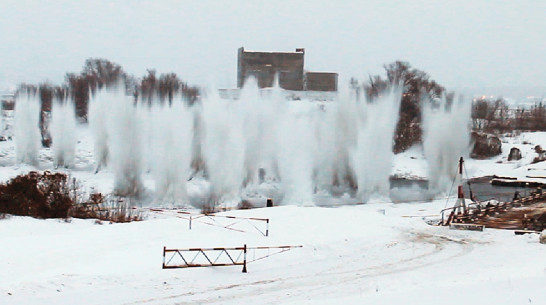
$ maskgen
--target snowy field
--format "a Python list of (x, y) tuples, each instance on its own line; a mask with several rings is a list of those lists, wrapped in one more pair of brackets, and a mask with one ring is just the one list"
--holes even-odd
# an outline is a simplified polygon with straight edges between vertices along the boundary
[[(444, 206), (444, 200), (430, 203), (410, 204), (371, 204), (330, 208), (289, 206), (229, 212), (230, 215), (270, 218), (270, 237), (265, 237), (250, 226), (239, 225), (240, 232), (194, 222), (190, 231), (187, 220), (150, 214), (148, 220), (129, 224), (97, 224), (92, 220), (39, 220), (26, 217), (12, 217), (0, 221), (2, 250), (0, 254), (0, 304), (333, 304), (341, 302), (347, 304), (546, 304), (546, 266), (544, 245), (539, 244), (537, 235), (516, 236), (510, 231), (487, 229), (483, 232), (457, 231), (427, 225), (419, 216), (433, 214)], [(242, 266), (162, 270), (162, 248), (234, 247), (244, 245), (257, 246), (303, 245), (303, 247), (248, 264), (248, 273), (241, 273)]]
[[(424, 221), (439, 218), (439, 211), (452, 203), (442, 199), (425, 202), (393, 203), (386, 197), (371, 198), (368, 204), (354, 205), (336, 204), (336, 200), (351, 204), (351, 200), (329, 197), (330, 207), (285, 205), (276, 207), (224, 212), (219, 215), (270, 218), (269, 236), (265, 237), (249, 223), (239, 223), (234, 231), (195, 220), (190, 231), (188, 221), (171, 213), (154, 212), (147, 208), (157, 203), (149, 202), (142, 209), (147, 211), (145, 221), (123, 224), (98, 223), (93, 220), (44, 220), (12, 216), (0, 220), (0, 304), (335, 304), (546, 304), (546, 273), (545, 246), (540, 244), (536, 234), (517, 236), (511, 231), (487, 229), (483, 232), (457, 231), (429, 225)], [(240, 247), (245, 244), (250, 247), (291, 245), (303, 247), (250, 263), (246, 274), (241, 272), (241, 266), (165, 270), (161, 269), (163, 248)], [(466, 160), (466, 169), (471, 178), (489, 175), (516, 176), (545, 169), (541, 163), (530, 165), (535, 145), (546, 146), (546, 133), (524, 133), (518, 136), (503, 138), (503, 155), (489, 160)], [(66, 172), (80, 181), (86, 188), (106, 193), (112, 192), (115, 174), (108, 167), (96, 174), (91, 131), (84, 125), (75, 130), (77, 140), (74, 167)], [(0, 142), (1, 165), (0, 177), (3, 181), (31, 170), (53, 170), (53, 149), (40, 149), (38, 167), (17, 164), (14, 141)], [(415, 147), (394, 157), (390, 175), (405, 178), (427, 179), (429, 171), (422, 147)], [(188, 182), (188, 196), (198, 198), (204, 194), (209, 186), (205, 180), (195, 179)], [(523, 159), (515, 162), (506, 161), (508, 151), (515, 146), (521, 148)], [(147, 190), (154, 191), (154, 175), (145, 173), (143, 180)], [(188, 213), (199, 214), (198, 208), (187, 208)], [(262, 254), (249, 252), (249, 258)]]

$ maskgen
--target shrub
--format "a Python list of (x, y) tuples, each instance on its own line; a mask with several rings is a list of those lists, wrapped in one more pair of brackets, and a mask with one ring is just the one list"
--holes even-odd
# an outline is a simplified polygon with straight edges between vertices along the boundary
[(0, 184), (0, 215), (9, 214), (23, 216), (29, 216), (37, 218), (66, 218), (70, 217), (81, 218), (94, 218), (114, 222), (126, 222), (143, 220), (142, 213), (132, 208), (122, 200), (108, 200), (100, 193), (92, 193), (85, 201), (79, 191), (80, 187), (75, 179), (70, 179), (66, 174), (46, 172), (41, 173), (32, 171), (26, 174), (17, 176), (4, 184)]
[(0, 213), (6, 213), (15, 215), (28, 216), (39, 218), (63, 218), (67, 217), (69, 209), (72, 207), (74, 202), (70, 195), (70, 191), (66, 175), (59, 173), (51, 173), (47, 171), (43, 173), (33, 172), (13, 178), (5, 184), (0, 185)]
[(212, 214), (218, 212), (216, 204), (212, 203), (205, 203), (201, 208), (201, 213), (204, 214)]
[(87, 201), (79, 203), (77, 203), (69, 213), (70, 217), (85, 219), (96, 219), (102, 221), (107, 221), (119, 223), (123, 223), (135, 221), (141, 221), (144, 217), (141, 211), (131, 207), (129, 204), (120, 199), (112, 198), (107, 199), (100, 193), (92, 193)]
[(246, 200), (243, 200), (238, 204), (237, 209), (253, 209), (254, 207), (254, 206), (250, 201)]

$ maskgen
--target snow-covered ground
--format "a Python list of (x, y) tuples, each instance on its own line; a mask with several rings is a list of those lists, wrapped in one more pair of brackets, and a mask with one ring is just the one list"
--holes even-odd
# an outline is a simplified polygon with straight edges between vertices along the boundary
[[(174, 217), (155, 217), (152, 212), (148, 220), (127, 224), (97, 224), (91, 220), (39, 220), (26, 217), (12, 217), (0, 221), (2, 250), (0, 254), (0, 304), (7, 304), (332, 304), (341, 302), (347, 304), (546, 304), (546, 273), (545, 246), (539, 243), (537, 235), (516, 236), (510, 231), (487, 229), (483, 232), (457, 231), (427, 225), (420, 216), (437, 213), (444, 205), (444, 200), (430, 203), (410, 204), (371, 204), (330, 208), (289, 206), (229, 212), (229, 215), (270, 218), (270, 237), (265, 237), (248, 224), (241, 224), (237, 228), (240, 232), (194, 222), (190, 231), (187, 220)], [(162, 270), (162, 248), (233, 247), (243, 245), (254, 246), (302, 245), (303, 247), (248, 264), (248, 274), (241, 273), (241, 266)], [(249, 257), (261, 254), (249, 252)]]
[[(546, 179), (530, 179), (526, 176), (541, 176), (546, 177), (546, 162), (540, 162), (535, 164), (531, 164), (533, 160), (538, 155), (535, 151), (535, 145), (546, 147), (546, 132), (525, 132), (515, 135), (506, 135), (501, 138), (502, 144), (502, 154), (489, 159), (481, 160), (465, 158), (465, 177), (471, 178), (475, 178), (494, 175), (504, 177), (512, 177), (546, 183)], [(428, 179), (428, 166), (421, 147), (416, 146), (403, 153), (395, 155), (393, 162), (393, 167), (392, 176), (420, 179)], [(508, 161), (508, 157), (511, 147), (519, 148), (523, 159), (515, 161)], [(457, 165), (454, 165), (455, 172)]]
[[(525, 132), (518, 135), (510, 136), (506, 136), (502, 138), (502, 154), (491, 159), (483, 160), (477, 160), (469, 159), (466, 163), (466, 169), (471, 177), (478, 177), (491, 175), (495, 175), (505, 177), (514, 177), (520, 179), (533, 180), (526, 176), (541, 176), (546, 177), (546, 162), (540, 162), (535, 164), (531, 164), (533, 160), (538, 155), (535, 151), (535, 146), (539, 145), (546, 148), (546, 132)], [(521, 150), (522, 159), (517, 161), (507, 161), (510, 149), (514, 147)], [(534, 179), (534, 181), (546, 183), (546, 179)]]
[[(308, 207), (286, 206), (226, 212), (222, 215), (270, 218), (270, 236), (265, 237), (247, 222), (241, 222), (232, 231), (195, 220), (190, 231), (188, 220), (148, 210), (146, 220), (127, 224), (98, 223), (93, 220), (44, 220), (12, 216), (0, 220), (0, 304), (307, 304), (546, 304), (546, 274), (545, 245), (540, 244), (536, 234), (517, 236), (511, 231), (487, 229), (483, 232), (455, 231), (426, 224), (425, 220), (437, 217), (440, 210), (451, 204), (444, 199), (428, 202), (396, 203), (373, 202), (363, 205), (349, 205), (333, 207)], [(161, 270), (163, 248), (241, 247), (244, 243), (250, 247), (299, 245), (303, 247), (250, 263), (247, 274), (241, 273), (241, 266)], [(541, 163), (529, 165), (534, 156), (534, 145), (546, 146), (546, 133), (525, 133), (519, 136), (504, 139), (502, 156), (488, 160), (466, 160), (466, 168), (471, 176), (527, 174), (532, 169), (546, 169)], [(77, 133), (75, 168), (68, 172), (88, 188), (107, 193), (113, 188), (113, 174), (108, 168), (94, 175), (92, 143), (88, 128), (79, 126)], [(402, 177), (427, 178), (427, 164), (420, 147), (416, 147), (394, 157), (392, 175)], [(13, 141), (0, 142), (0, 179), (4, 181), (16, 175), (37, 169), (26, 165), (16, 165)], [(40, 149), (39, 170), (53, 169), (52, 150)], [(515, 162), (505, 161), (512, 146), (522, 149), (523, 160)], [(188, 194), (198, 196), (206, 184), (189, 181)], [(153, 189), (153, 177), (147, 175), (143, 178), (147, 188)], [(189, 209), (190, 213), (199, 214), (198, 210)], [(264, 254), (251, 252), (248, 256)]]

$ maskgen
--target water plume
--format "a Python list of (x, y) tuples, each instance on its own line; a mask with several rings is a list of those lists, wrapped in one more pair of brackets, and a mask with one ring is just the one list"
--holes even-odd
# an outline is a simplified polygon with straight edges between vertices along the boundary
[[(214, 207), (232, 207), (244, 201), (265, 203), (265, 198), (275, 198), (275, 203), (305, 205), (336, 201), (368, 202), (375, 196), (388, 197), (393, 154), (392, 149), (401, 99), (401, 89), (397, 87), (371, 102), (340, 92), (333, 101), (316, 101), (302, 93), (302, 101), (287, 98), (291, 93), (277, 87), (259, 90), (256, 81), (248, 80), (236, 99), (220, 99), (216, 91), (211, 91), (192, 107), (175, 101), (172, 106), (161, 105), (157, 99), (152, 98), (143, 106), (135, 106), (132, 98), (126, 96), (123, 87), (112, 90), (103, 90), (93, 97), (90, 106), (90, 124), (94, 134), (97, 167), (108, 165), (115, 175), (115, 192), (121, 195), (138, 196), (144, 190), (142, 175), (149, 171), (155, 180), (155, 201), (162, 203), (190, 203), (197, 206)], [(445, 154), (459, 154), (455, 149), (440, 143), (446, 130), (459, 130), (453, 126), (445, 127), (447, 121), (460, 126), (460, 120), (468, 119), (470, 112), (461, 113), (459, 117), (451, 117), (451, 112), (430, 113), (425, 109), (423, 116), (425, 148), (428, 160), (443, 169)], [(440, 171), (431, 173), (431, 177), (440, 177), (444, 174)], [(468, 142), (461, 133), (459, 142)]]
[(358, 132), (356, 148), (352, 158), (358, 185), (358, 191), (357, 195), (363, 202), (367, 202), (372, 195), (385, 196), (389, 196), (389, 179), (392, 168), (392, 162), (393, 154), (392, 150), (393, 142), (398, 116), (401, 99), (401, 88), (395, 87), (372, 102), (364, 103), (359, 103), (359, 117), (356, 128)]
[(431, 192), (440, 193), (448, 191), (453, 181), (457, 169), (458, 161), (461, 156), (465, 157), (469, 154), (470, 131), (470, 123), (469, 121), (471, 108), (470, 104), (461, 99), (454, 101), (452, 105), (448, 105), (446, 98), (428, 103), (422, 106), (423, 120), (423, 142), (424, 154), (429, 165), (429, 189)]
[(312, 123), (305, 112), (298, 113), (296, 110), (287, 108), (280, 119), (277, 130), (278, 160), (277, 160), (284, 193), (283, 204), (309, 205), (313, 204), (313, 195), (314, 191), (313, 174), (314, 160), (313, 156), (314, 148), (314, 136)]
[(0, 137), (6, 136), (5, 135), (5, 121), (4, 114), (3, 103), (0, 103)]
[(247, 81), (239, 99), (240, 106), (243, 110), (243, 131), (245, 139), (245, 158), (244, 165), (245, 171), (244, 186), (250, 191), (266, 180), (270, 181), (279, 179), (278, 171), (276, 167), (276, 148), (275, 131), (278, 120), (278, 107), (279, 99), (277, 87), (259, 92), (255, 78), (252, 78)]
[(97, 172), (103, 167), (107, 166), (109, 157), (109, 148), (108, 144), (109, 138), (107, 121), (110, 113), (109, 111), (110, 107), (120, 99), (125, 98), (116, 91), (111, 89), (102, 88), (90, 99), (89, 106), (89, 123), (93, 136), (94, 144), (95, 172)]
[(114, 193), (121, 196), (139, 197), (144, 192), (144, 186), (142, 180), (142, 175), (144, 166), (142, 142), (141, 138), (143, 133), (141, 128), (143, 119), (135, 107), (133, 98), (125, 95), (125, 89), (122, 85), (112, 89), (113, 99), (107, 110), (112, 114), (106, 117), (106, 121), (108, 133), (107, 144), (108, 152), (111, 162), (111, 166), (114, 172)]
[(38, 156), (40, 145), (40, 134), (39, 125), (40, 105), (39, 98), (36, 94), (28, 93), (21, 93), (18, 97), (16, 102), (15, 111), (14, 134), (15, 138), (16, 158), (17, 162), (38, 166)]
[(76, 127), (76, 122), (74, 105), (70, 102), (63, 102), (58, 100), (54, 100), (52, 110), (51, 131), (53, 143), (53, 161), (55, 167), (63, 167), (70, 168), (74, 166), (75, 159), (76, 137), (75, 133)]
[[(150, 127), (152, 132), (151, 144), (152, 152), (151, 156), (152, 160), (152, 171), (155, 181), (155, 187), (156, 201), (169, 202), (174, 204), (187, 203), (187, 189), (186, 182), (190, 174), (190, 165), (192, 157), (192, 142), (193, 114), (182, 102), (174, 103), (171, 107), (158, 105), (151, 109), (152, 118)], [(173, 100), (180, 100), (176, 96)]]
[(240, 104), (236, 102), (228, 100), (223, 100), (216, 94), (212, 94), (202, 101), (202, 116), (203, 120), (202, 141), (201, 149), (207, 172), (211, 186), (210, 202), (215, 205), (221, 202), (230, 205), (236, 205), (240, 200), (240, 192), (245, 173), (244, 168), (245, 139), (243, 129), (243, 122), (240, 111)]
[(356, 183), (351, 163), (351, 151), (355, 149), (357, 141), (357, 129), (355, 128), (358, 117), (356, 100), (349, 97), (341, 93), (339, 97), (334, 103), (322, 105), (315, 114), (313, 120), (315, 125), (316, 143), (314, 176), (316, 186), (319, 191), (323, 191), (335, 195), (341, 195), (348, 192), (351, 193), (356, 189)]

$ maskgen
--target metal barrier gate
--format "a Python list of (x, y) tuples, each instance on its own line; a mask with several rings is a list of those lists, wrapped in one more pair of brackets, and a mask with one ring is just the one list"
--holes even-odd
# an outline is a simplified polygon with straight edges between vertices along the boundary
[[(252, 227), (257, 231), (264, 236), (269, 236), (269, 225), (270, 221), (269, 218), (244, 217), (223, 215), (207, 214), (193, 214), (189, 212), (163, 209), (157, 208), (151, 208), (150, 211), (153, 212), (167, 215), (171, 215), (178, 218), (188, 220), (189, 222), (189, 229), (191, 230), (194, 223), (198, 223), (222, 228), (239, 232), (247, 232), (241, 228), (240, 224), (246, 224)], [(221, 221), (218, 219), (226, 219), (226, 221)], [(265, 226), (258, 225), (260, 224), (265, 224)]]
[[(198, 222), (209, 225), (213, 226), (217, 226), (222, 228), (242, 232), (246, 232), (233, 227), (243, 222), (244, 222), (250, 225), (264, 236), (269, 236), (269, 219), (265, 218), (249, 218), (234, 216), (229, 216), (209, 214), (202, 214), (197, 216), (189, 215), (189, 228), (191, 231), (193, 222)], [(261, 229), (252, 222), (258, 222), (265, 223), (265, 229)], [(220, 218), (229, 219), (229, 223), (221, 223), (214, 218)], [(199, 221), (200, 218), (207, 218), (213, 222)]]
[[(163, 260), (162, 269), (168, 269), (202, 267), (225, 266), (230, 266), (243, 265), (242, 273), (247, 273), (247, 263), (253, 262), (259, 260), (297, 248), (301, 248), (303, 246), (286, 246), (264, 247), (249, 247), (245, 244), (243, 247), (223, 248), (200, 248), (178, 249), (171, 249), (163, 248)], [(268, 250), (268, 254), (256, 257), (255, 252), (262, 250)], [(251, 260), (247, 260), (247, 255), (249, 251), (254, 251), (254, 256)]]

